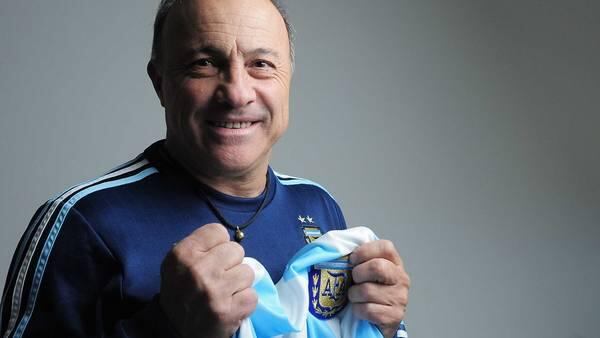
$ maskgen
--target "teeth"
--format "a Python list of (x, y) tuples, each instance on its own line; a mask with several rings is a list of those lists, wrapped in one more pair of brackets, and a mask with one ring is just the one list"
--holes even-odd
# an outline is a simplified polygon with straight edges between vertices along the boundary
[(230, 129), (242, 129), (247, 128), (253, 123), (251, 122), (233, 122), (217, 121), (212, 122), (215, 126)]

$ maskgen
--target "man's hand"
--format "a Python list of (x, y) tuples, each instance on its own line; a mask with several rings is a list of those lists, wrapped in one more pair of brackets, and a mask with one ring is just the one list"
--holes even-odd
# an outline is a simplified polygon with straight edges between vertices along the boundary
[(408, 292), (410, 285), (410, 279), (404, 268), (402, 260), (391, 241), (385, 240), (378, 240), (361, 245), (350, 255), (350, 261), (354, 266), (352, 273), (354, 284), (349, 290), (348, 296), (353, 305), (353, 310), (356, 315), (377, 325), (385, 337), (394, 337), (397, 329), (405, 314), (408, 301)]
[(254, 277), (253, 269), (242, 263), (244, 251), (240, 245), (229, 240), (229, 234), (222, 225), (213, 223), (201, 227), (175, 245), (163, 261), (161, 271), (160, 305), (174, 327), (182, 337), (231, 337), (239, 327), (242, 320), (249, 316), (257, 305), (257, 295), (251, 287)]

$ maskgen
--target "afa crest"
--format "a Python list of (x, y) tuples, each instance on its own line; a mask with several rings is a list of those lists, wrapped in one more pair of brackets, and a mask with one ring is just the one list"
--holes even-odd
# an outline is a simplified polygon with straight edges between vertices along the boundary
[(321, 231), (319, 226), (314, 225), (315, 226), (311, 225), (307, 226), (302, 226), (302, 228), (304, 235), (305, 241), (307, 244), (312, 242), (318, 238), (322, 235)]
[(321, 236), (322, 234), (320, 227), (314, 222), (312, 217), (308, 215), (306, 216), (299, 215), (297, 219), (300, 223), (300, 226), (304, 234), (304, 239), (307, 244), (312, 242)]
[(308, 283), (310, 299), (309, 310), (314, 316), (320, 319), (327, 319), (331, 318), (340, 312), (347, 305), (347, 292), (352, 283), (351, 271), (351, 267), (348, 261), (348, 255), (337, 260), (325, 263), (314, 265), (309, 271), (309, 283)]

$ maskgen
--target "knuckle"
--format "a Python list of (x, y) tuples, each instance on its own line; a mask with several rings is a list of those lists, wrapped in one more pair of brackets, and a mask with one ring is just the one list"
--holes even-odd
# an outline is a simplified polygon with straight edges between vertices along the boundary
[(384, 252), (391, 253), (397, 252), (396, 251), (395, 246), (393, 242), (389, 240), (385, 239), (384, 239), (380, 241), (381, 245), (381, 246)]
[(220, 232), (222, 227), (224, 230), (224, 228), (221, 224), (217, 223), (208, 223), (204, 225), (200, 228), (203, 228), (208, 231)]
[(404, 295), (399, 296), (398, 300), (399, 302), (399, 304), (404, 305), (408, 304), (408, 295), (406, 294), (402, 294)]
[(407, 289), (396, 289), (393, 294), (394, 294), (393, 298), (394, 300), (394, 304), (406, 305), (408, 302), (408, 293)]
[(246, 289), (240, 294), (238, 302), (239, 309), (239, 315), (241, 318), (245, 318), (249, 316), (253, 312), (256, 307), (258, 303), (258, 295), (254, 289), (248, 288), (250, 289)]
[(221, 323), (228, 323), (230, 320), (229, 316), (227, 311), (224, 311), (220, 309), (219, 309), (214, 312), (214, 315), (217, 321)]
[(364, 283), (359, 286), (360, 293), (363, 299), (368, 300), (366, 301), (373, 299), (374, 296), (376, 292), (375, 285), (372, 283)]
[(245, 252), (244, 248), (240, 244), (233, 241), (229, 241), (228, 244), (229, 245), (228, 249), (235, 255), (242, 258), (245, 256)]
[(220, 242), (224, 242), (229, 241), (229, 234), (226, 228), (222, 225), (218, 223), (208, 223), (198, 228), (194, 233), (203, 237), (207, 235), (214, 237)]
[(172, 250), (166, 255), (161, 264), (160, 269), (161, 277), (173, 276), (181, 276), (186, 274), (189, 269), (188, 266), (188, 262), (185, 257), (182, 253), (182, 249), (178, 248), (173, 250)]
[(411, 284), (410, 276), (400, 267), (396, 267), (398, 268), (395, 271), (395, 280), (396, 280), (395, 284), (397, 284), (407, 289), (409, 289)]
[(228, 241), (229, 239), (229, 234), (227, 230), (223, 225), (216, 223), (211, 223), (211, 230), (213, 230), (217, 236), (225, 241)]
[(352, 280), (357, 283), (359, 283), (361, 279), (361, 270), (363, 269), (362, 266), (359, 265), (352, 268), (351, 273)]
[(371, 273), (377, 276), (381, 276), (385, 274), (386, 270), (386, 265), (384, 260), (380, 259), (373, 259), (370, 264), (371, 266)]
[(373, 322), (379, 323), (378, 321), (376, 307), (371, 303), (365, 303), (363, 304), (362, 305), (362, 312), (365, 318)]
[(228, 321), (229, 319), (229, 314), (230, 312), (226, 305), (225, 307), (223, 300), (219, 299), (210, 299), (209, 302), (209, 306), (211, 311), (213, 315), (219, 322), (224, 323)]
[(356, 302), (360, 301), (360, 292), (359, 285), (352, 285), (348, 290), (348, 298), (350, 302)]
[(185, 256), (184, 251), (185, 247), (184, 243), (180, 243), (172, 248), (167, 255), (166, 258), (170, 260), (178, 261), (182, 261), (182, 260)]
[(175, 264), (182, 265), (190, 265), (193, 261), (197, 260), (203, 256), (195, 252), (194, 251), (189, 240), (184, 239), (176, 245), (172, 247), (172, 248), (166, 256), (166, 259)]
[(362, 244), (364, 245), (360, 246), (353, 251), (350, 256), (350, 262), (355, 263), (353, 264), (358, 264), (358, 263), (363, 261), (363, 251), (365, 250), (364, 247), (366, 245)]
[(250, 286), (254, 280), (255, 276), (255, 273), (253, 269), (249, 266), (245, 264), (241, 264), (240, 266), (241, 272), (241, 279), (245, 282), (250, 283)]
[(258, 303), (258, 296), (257, 292), (253, 289), (248, 289), (247, 301), (251, 308), (254, 309)]

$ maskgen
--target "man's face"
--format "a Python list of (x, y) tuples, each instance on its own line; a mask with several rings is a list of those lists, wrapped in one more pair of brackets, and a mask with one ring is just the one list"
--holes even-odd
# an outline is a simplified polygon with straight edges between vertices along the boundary
[(267, 0), (189, 0), (175, 5), (171, 10), (163, 28), (162, 45), (158, 64), (149, 66), (149, 71), (162, 104), (165, 108), (167, 127), (167, 147), (184, 164), (203, 175), (231, 176), (249, 174), (266, 169), (272, 147), (287, 128), (291, 63), (287, 31), (282, 18), (276, 8)]

